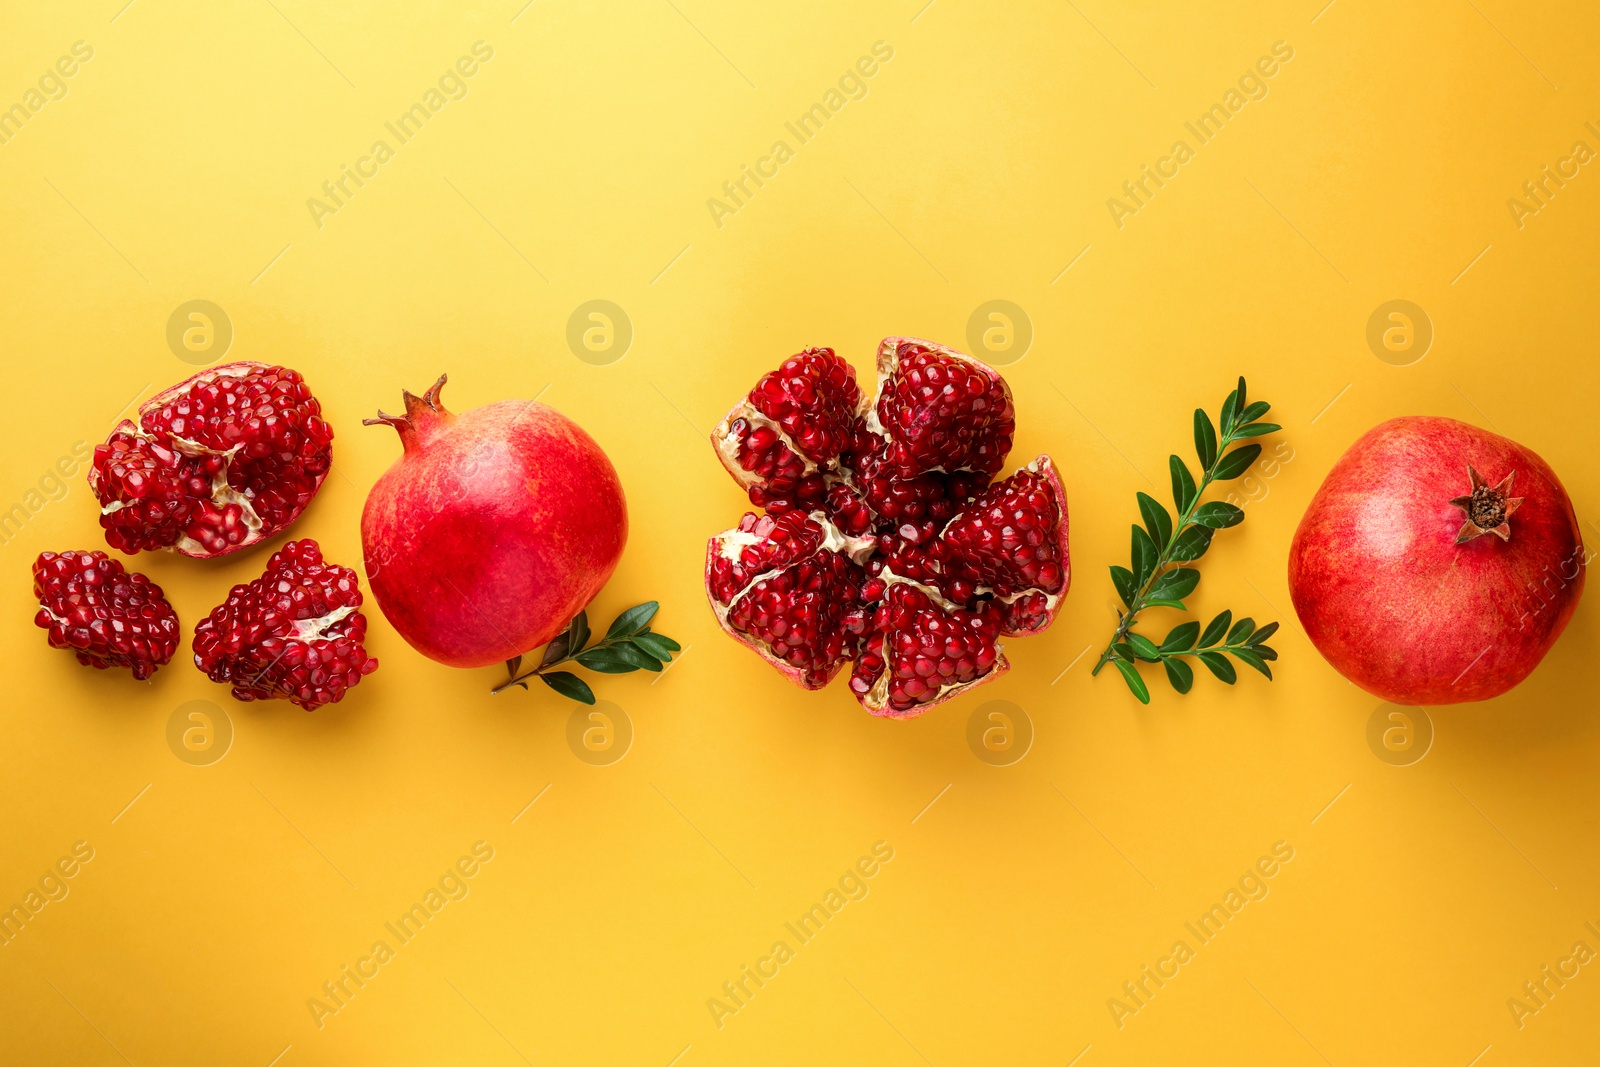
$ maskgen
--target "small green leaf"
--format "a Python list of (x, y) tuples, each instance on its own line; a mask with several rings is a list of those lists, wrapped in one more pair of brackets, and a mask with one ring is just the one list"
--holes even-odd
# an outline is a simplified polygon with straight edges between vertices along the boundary
[(596, 704), (595, 696), (589, 685), (576, 675), (569, 672), (557, 672), (538, 675), (549, 687), (564, 696), (588, 705)]
[(1113, 565), (1109, 568), (1113, 582), (1120, 598), (1125, 606), (1131, 607), (1136, 587), (1136, 583), (1132, 572), (1125, 568)]
[(1200, 624), (1196, 621), (1189, 621), (1176, 626), (1167, 636), (1160, 646), (1160, 651), (1166, 653), (1182, 651), (1186, 651), (1194, 647), (1200, 631)]
[(586, 611), (581, 611), (572, 620), (566, 632), (567, 638), (567, 643), (561, 655), (566, 656), (582, 650), (588, 642), (590, 635), (590, 630), (587, 618)]
[(1235, 412), (1239, 409), (1240, 393), (1236, 389), (1228, 395), (1221, 409), (1220, 420), (1225, 435), (1230, 435), (1235, 425)]
[(1158, 552), (1148, 533), (1140, 526), (1134, 525), (1132, 529), (1131, 559), (1136, 588), (1143, 586), (1154, 572), (1158, 557)]
[(508, 672), (508, 677), (515, 679), (523, 658), (520, 654), (507, 660), (506, 665)]
[(1257, 444), (1249, 444), (1235, 449), (1222, 458), (1214, 472), (1214, 479), (1219, 481), (1233, 479), (1245, 473), (1255, 461), (1261, 451), (1261, 446)]
[(1198, 653), (1201, 660), (1217, 678), (1230, 685), (1236, 681), (1236, 671), (1223, 653), (1212, 651)]
[(663, 662), (670, 661), (673, 653), (678, 650), (679, 646), (669, 639), (657, 634), (647, 632), (633, 636), (631, 640), (632, 644), (638, 647), (651, 656)]
[(1121, 659), (1117, 659), (1112, 661), (1132, 692), (1141, 703), (1149, 705), (1150, 699), (1148, 689), (1139, 674), (1137, 668), (1130, 663)]
[(1128, 633), (1128, 643), (1135, 656), (1148, 662), (1158, 662), (1161, 658), (1158, 649), (1152, 641), (1140, 634)]
[(658, 610), (659, 604), (655, 601), (650, 601), (631, 608), (621, 614), (611, 625), (606, 636), (606, 640), (638, 633), (646, 627)]
[(578, 663), (591, 670), (601, 673), (619, 674), (632, 672), (638, 669), (638, 665), (622, 657), (618, 652), (620, 646), (591, 648), (579, 654), (576, 658)]
[(661, 672), (663, 666), (662, 661), (634, 643), (620, 643), (609, 647), (608, 651), (613, 653), (624, 662), (632, 663), (636, 668), (656, 672)]
[(1206, 526), (1193, 525), (1185, 528), (1175, 541), (1170, 557), (1173, 562), (1191, 562), (1203, 556), (1210, 546), (1214, 531)]
[(663, 645), (671, 652), (676, 653), (681, 651), (681, 646), (674, 640), (662, 634), (657, 633), (647, 627), (641, 634), (651, 634)]
[[(1241, 375), (1238, 380), (1236, 392), (1236, 398), (1235, 411), (1242, 411), (1246, 409), (1246, 400), (1247, 394), (1245, 378)], [(1239, 419), (1235, 421), (1241, 423), (1249, 420)]]
[(1263, 401), (1256, 401), (1241, 410), (1236, 420), (1235, 436), (1239, 436), (1238, 430), (1243, 427), (1258, 420), (1270, 410), (1270, 404)]
[(1166, 546), (1171, 537), (1172, 521), (1170, 514), (1161, 504), (1147, 494), (1138, 491), (1137, 498), (1142, 518), (1153, 541), (1159, 547)]
[(1207, 413), (1202, 409), (1196, 408), (1194, 415), (1194, 442), (1201, 469), (1209, 470), (1217, 458), (1217, 438), (1216, 431)]
[(1280, 627), (1279, 622), (1272, 622), (1262, 627), (1254, 632), (1250, 639), (1249, 644), (1254, 646), (1259, 645), (1276, 633)]
[(1172, 455), (1169, 460), (1173, 497), (1179, 512), (1186, 512), (1191, 506), (1198, 494), (1195, 482), (1187, 467), (1178, 455)]
[(1244, 511), (1235, 505), (1220, 501), (1213, 501), (1202, 505), (1193, 513), (1193, 521), (1202, 526), (1214, 529), (1228, 528), (1237, 525), (1244, 520)]
[(1224, 610), (1207, 625), (1199, 641), (1200, 647), (1207, 647), (1215, 645), (1223, 636), (1232, 622), (1232, 614), (1230, 610)]
[(546, 646), (540, 661), (541, 667), (550, 665), (565, 658), (568, 651), (571, 632), (569, 623), (569, 628), (556, 636)]
[(1175, 658), (1165, 658), (1163, 662), (1169, 681), (1173, 688), (1181, 694), (1187, 694), (1191, 689), (1194, 677), (1193, 672), (1189, 665), (1181, 659)]
[(1255, 624), (1252, 618), (1246, 617), (1237, 621), (1229, 632), (1226, 639), (1226, 644), (1235, 645), (1245, 641), (1255, 629)]
[(1121, 660), (1132, 664), (1137, 658), (1130, 645), (1124, 641), (1113, 646), (1116, 656)]
[(1266, 662), (1255, 650), (1247, 648), (1240, 648), (1232, 650), (1235, 657), (1265, 675), (1268, 679), (1272, 679), (1272, 673)]
[(1279, 431), (1282, 427), (1278, 424), (1266, 423), (1258, 423), (1236, 429), (1233, 435), (1234, 439), (1241, 439), (1260, 436)]
[(1152, 598), (1171, 600), (1181, 600), (1194, 590), (1200, 578), (1200, 572), (1195, 568), (1179, 567), (1165, 572), (1152, 586), (1150, 594)]
[(1270, 646), (1266, 645), (1252, 645), (1247, 646), (1263, 659), (1270, 661), (1274, 661), (1279, 658), (1277, 651)]

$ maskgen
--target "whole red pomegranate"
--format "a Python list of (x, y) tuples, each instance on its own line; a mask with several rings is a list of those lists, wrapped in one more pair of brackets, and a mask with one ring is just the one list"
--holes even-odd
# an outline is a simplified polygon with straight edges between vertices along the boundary
[(915, 338), (890, 337), (878, 347), (878, 398), (863, 397), (852, 367), (828, 348), (805, 349), (762, 378), (718, 426), (711, 439), (726, 468), (766, 515), (747, 514), (738, 526), (710, 539), (705, 572), (708, 596), (721, 627), (804, 688), (822, 688), (853, 660), (850, 688), (872, 714), (907, 719), (1008, 670), (999, 638), (1040, 632), (1053, 620), (1070, 582), (1066, 495), (1047, 455), (993, 485), (1013, 441), (1014, 411), (1009, 389), (993, 368), (952, 349)]
[(1288, 579), (1295, 609), (1311, 641), (1340, 673), (1369, 692), (1393, 703), (1435, 705), (1488, 699), (1512, 689), (1534, 669), (1568, 624), (1582, 592), (1586, 557), (1574, 512), (1558, 477), (1540, 457), (1513, 441), (1454, 419), (1417, 416), (1389, 420), (1366, 433), (1338, 461), (1313, 499), (1292, 540)]
[(414, 649), (439, 662), (459, 668), (497, 664), (546, 643), (595, 597), (617, 567), (628, 536), (627, 512), (620, 480), (607, 455), (581, 427), (554, 409), (534, 401), (504, 400), (454, 415), (439, 404), (443, 375), (421, 398), (404, 391), (405, 416), (380, 414), (365, 424), (391, 424), (399, 433), (405, 452), (372, 487), (361, 520), (367, 579), (386, 618)]
[(88, 480), (102, 506), (101, 521), (109, 545), (126, 553), (168, 548), (191, 557), (214, 557), (237, 551), (282, 531), (302, 513), (330, 470), (332, 431), (302, 376), (292, 369), (245, 361), (215, 366), (159, 393), (139, 407), (138, 421), (123, 420), (95, 451)]
[(290, 541), (270, 557), (263, 577), (234, 587), (226, 600), (196, 626), (193, 642), (195, 665), (214, 681), (231, 684), (233, 697), (242, 701), (285, 698), (308, 711), (339, 700), (379, 663), (365, 652), (366, 619), (358, 610), (363, 600), (354, 570), (325, 561), (315, 540)]

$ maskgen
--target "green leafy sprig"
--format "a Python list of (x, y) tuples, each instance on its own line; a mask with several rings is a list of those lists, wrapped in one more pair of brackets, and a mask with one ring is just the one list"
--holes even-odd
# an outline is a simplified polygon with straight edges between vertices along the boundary
[(563, 631), (547, 644), (538, 666), (519, 676), (524, 656), (518, 656), (506, 661), (509, 679), (492, 690), (495, 695), (515, 685), (527, 690), (529, 679), (537, 678), (561, 695), (588, 705), (595, 704), (596, 698), (588, 683), (570, 671), (550, 669), (571, 661), (597, 673), (620, 674), (643, 670), (659, 672), (681, 648), (677, 642), (650, 629), (649, 624), (660, 606), (653, 600), (626, 610), (612, 623), (604, 637), (588, 645), (591, 634), (585, 612), (580, 611)]
[(1163, 505), (1144, 492), (1136, 494), (1144, 526), (1132, 526), (1131, 567), (1111, 566), (1111, 577), (1124, 606), (1117, 627), (1091, 673), (1097, 676), (1108, 662), (1114, 664), (1137, 699), (1148, 704), (1149, 692), (1135, 665), (1139, 662), (1161, 662), (1174, 689), (1187, 694), (1193, 682), (1193, 670), (1183, 658), (1194, 656), (1227, 685), (1237, 680), (1229, 655), (1271, 677), (1267, 661), (1276, 659), (1276, 651), (1263, 643), (1279, 628), (1275, 622), (1257, 629), (1252, 619), (1244, 618), (1233, 624), (1230, 610), (1215, 617), (1202, 634), (1197, 621), (1177, 625), (1160, 645), (1133, 631), (1141, 611), (1152, 606), (1188, 610), (1182, 600), (1195, 590), (1201, 574), (1192, 564), (1208, 550), (1217, 530), (1239, 525), (1244, 519), (1243, 509), (1222, 501), (1200, 502), (1212, 483), (1238, 478), (1248, 471), (1261, 452), (1261, 444), (1231, 445), (1280, 430), (1280, 425), (1258, 421), (1271, 409), (1265, 401), (1247, 403), (1246, 380), (1240, 376), (1237, 388), (1224, 400), (1216, 426), (1203, 408), (1194, 411), (1194, 442), (1202, 473), (1198, 484), (1180, 456), (1169, 457), (1172, 493), (1179, 515), (1176, 523)]

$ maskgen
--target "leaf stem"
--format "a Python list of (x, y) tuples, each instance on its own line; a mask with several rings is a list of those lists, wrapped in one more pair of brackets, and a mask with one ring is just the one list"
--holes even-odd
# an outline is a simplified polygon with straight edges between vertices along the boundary
[(1205, 491), (1214, 481), (1214, 475), (1228, 448), (1237, 439), (1231, 427), (1219, 442), (1213, 463), (1205, 470), (1189, 507), (1184, 510), (1166, 543), (1161, 549), (1151, 574), (1133, 596), (1126, 612), (1120, 613), (1119, 624), (1091, 672), (1091, 676), (1096, 676), (1115, 656), (1115, 646), (1124, 641), (1138, 614), (1145, 606), (1145, 599), (1153, 587), (1172, 564), (1171, 555), (1181, 534), (1193, 524), (1193, 515), (1200, 505)]

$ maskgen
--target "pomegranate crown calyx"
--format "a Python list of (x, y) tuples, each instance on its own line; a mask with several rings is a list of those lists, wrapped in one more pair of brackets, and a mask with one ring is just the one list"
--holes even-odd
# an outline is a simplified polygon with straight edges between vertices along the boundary
[(1510, 496), (1517, 472), (1513, 471), (1495, 485), (1491, 487), (1478, 471), (1469, 463), (1468, 470), (1471, 487), (1470, 494), (1452, 499), (1449, 503), (1463, 510), (1467, 519), (1456, 535), (1455, 544), (1464, 544), (1488, 533), (1492, 533), (1509, 543), (1511, 531), (1508, 519), (1520, 506), (1526, 498)]
[(376, 417), (363, 420), (363, 425), (390, 425), (398, 431), (407, 450), (431, 437), (433, 427), (451, 418), (451, 413), (440, 404), (439, 395), (443, 385), (447, 382), (447, 374), (441, 374), (437, 381), (419, 397), (408, 390), (401, 390), (406, 413), (402, 415), (392, 415), (379, 410)]

